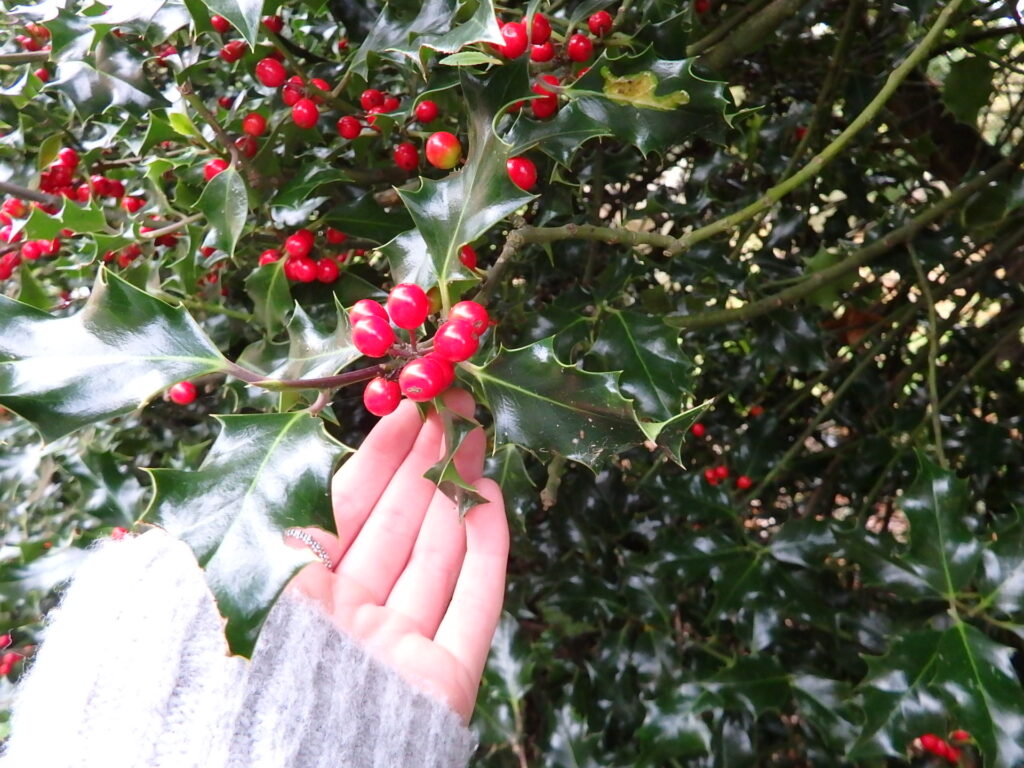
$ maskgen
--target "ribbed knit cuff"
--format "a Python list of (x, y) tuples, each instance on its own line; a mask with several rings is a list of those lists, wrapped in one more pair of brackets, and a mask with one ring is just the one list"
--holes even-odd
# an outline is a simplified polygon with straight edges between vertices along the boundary
[(228, 655), (222, 620), (190, 549), (161, 531), (155, 530), (133, 539), (101, 544), (79, 569), (59, 608), (53, 612), (37, 657), (16, 692), (11, 737), (0, 765), (7, 768), (35, 765), (51, 768), (141, 768), (145, 766), (189, 767), (304, 768), (347, 766), (354, 768), (395, 768), (400, 766), (465, 767), (473, 751), (473, 736), (445, 705), (416, 691), (337, 630), (313, 603), (285, 595), (270, 614), (251, 662)]

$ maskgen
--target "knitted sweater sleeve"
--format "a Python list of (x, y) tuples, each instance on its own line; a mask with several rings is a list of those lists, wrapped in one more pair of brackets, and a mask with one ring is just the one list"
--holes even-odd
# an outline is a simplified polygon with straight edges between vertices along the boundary
[(156, 529), (131, 540), (104, 543), (83, 564), (52, 617), (35, 661), (16, 691), (9, 741), (0, 768), (29, 766), (103, 768), (190, 768), (330, 768), (464, 767), (474, 748), (473, 735), (445, 705), (411, 688), (394, 671), (368, 656), (355, 642), (338, 631), (316, 606), (286, 593), (268, 617), (251, 661), (229, 654), (223, 632), (224, 624), (190, 549)]

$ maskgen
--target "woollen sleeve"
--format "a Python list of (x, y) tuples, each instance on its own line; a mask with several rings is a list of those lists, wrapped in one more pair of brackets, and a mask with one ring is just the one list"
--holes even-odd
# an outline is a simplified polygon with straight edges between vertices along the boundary
[(223, 621), (190, 548), (157, 529), (139, 537), (101, 543), (80, 568), (46, 627), (43, 644), (16, 691), (9, 738), (0, 767), (95, 768), (203, 767), (248, 768), (394, 768), (399, 767), (464, 768), (471, 757), (476, 741), (457, 715), (440, 702), (416, 690), (337, 629), (315, 604), (285, 593), (266, 621), (251, 661), (228, 653)]

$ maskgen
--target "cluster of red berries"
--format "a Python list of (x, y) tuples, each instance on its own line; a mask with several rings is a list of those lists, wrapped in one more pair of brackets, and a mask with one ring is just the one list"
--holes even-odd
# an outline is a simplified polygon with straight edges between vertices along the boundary
[[(539, 13), (535, 13), (530, 20), (529, 31), (525, 21), (508, 21), (500, 23), (503, 44), (493, 46), (497, 52), (509, 59), (514, 59), (523, 55), (529, 47), (531, 61), (548, 62), (556, 57), (557, 52), (551, 39), (551, 27), (546, 17)], [(565, 55), (572, 61), (583, 64), (593, 56), (593, 42), (586, 34), (576, 33), (564, 41)], [(606, 11), (602, 10), (591, 15), (588, 20), (588, 26), (591, 33), (598, 38), (607, 36), (611, 31), (613, 24), (612, 16)]]
[(953, 764), (959, 764), (961, 755), (961, 749), (953, 744), (965, 745), (969, 743), (972, 737), (966, 730), (958, 729), (949, 734), (949, 741), (930, 733), (922, 735), (915, 740), (914, 745), (919, 750), (944, 759)]
[[(275, 263), (285, 256), (283, 271), (286, 278), (295, 282), (309, 283), (316, 281), (328, 284), (335, 282), (340, 274), (340, 267), (348, 258), (348, 253), (340, 253), (334, 256), (324, 256), (315, 261), (311, 256), (317, 239), (311, 230), (304, 228), (298, 230), (286, 238), (283, 246), (284, 254), (279, 249), (273, 248), (263, 251), (258, 260), (259, 266)], [(329, 245), (339, 246), (347, 240), (347, 234), (329, 226), (323, 233), (324, 238)]]
[[(42, 51), (49, 51), (51, 47), (49, 43), (52, 33), (45, 27), (35, 23), (28, 23), (26, 27), (26, 34), (17, 34), (14, 39), (23, 50), (31, 52)], [(37, 69), (34, 73), (42, 82), (47, 82), (50, 76), (49, 71), (45, 67)]]
[[(373, 415), (384, 416), (394, 411), (403, 396), (417, 402), (430, 400), (442, 393), (455, 381), (454, 364), (467, 360), (478, 350), (480, 337), (486, 330), (490, 321), (486, 309), (475, 301), (461, 301), (453, 306), (446, 320), (439, 325), (432, 339), (424, 344), (416, 344), (416, 332), (426, 321), (431, 313), (431, 301), (424, 290), (415, 284), (400, 284), (393, 287), (384, 305), (369, 299), (359, 300), (350, 310), (349, 316), (352, 327), (352, 341), (357, 350), (368, 357), (380, 358), (393, 353), (406, 359), (396, 376), (378, 376), (367, 383), (363, 396), (364, 404)], [(407, 348), (400, 347), (394, 327), (408, 331), (412, 344)]]
[[(16, 198), (7, 198), (0, 207), (0, 245), (7, 244), (11, 247), (0, 258), (0, 280), (5, 280), (11, 277), (15, 269), (25, 260), (33, 261), (43, 257), (57, 255), (61, 246), (60, 237), (25, 241), (23, 231), (13, 233), (13, 220), (25, 218), (29, 213), (29, 207), (23, 200)], [(69, 230), (62, 230), (61, 235), (68, 236), (72, 234)], [(20, 248), (14, 244), (21, 242)]]
[[(8, 651), (0, 656), (0, 677), (7, 676), (12, 670), (15, 664), (22, 659), (22, 655), (13, 651)], [(4, 634), (0, 636), (0, 650), (8, 648), (12, 642), (11, 634)]]
[[(717, 486), (721, 483), (729, 478), (730, 472), (726, 465), (722, 464), (704, 469), (703, 474), (705, 481), (712, 486)], [(735, 486), (738, 490), (743, 491), (747, 490), (753, 486), (753, 479), (744, 474), (738, 476), (735, 480)], [(690, 432), (698, 439), (705, 437), (707, 433), (705, 426), (701, 422), (697, 422), (692, 425)]]

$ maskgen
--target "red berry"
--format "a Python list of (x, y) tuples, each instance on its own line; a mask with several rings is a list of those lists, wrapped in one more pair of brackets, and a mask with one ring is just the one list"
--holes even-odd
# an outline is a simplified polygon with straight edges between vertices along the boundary
[(584, 35), (578, 33), (572, 35), (567, 42), (566, 47), (567, 54), (570, 59), (576, 62), (585, 62), (591, 58), (593, 51), (593, 45), (590, 39)]
[(530, 159), (521, 156), (510, 158), (507, 162), (507, 171), (512, 182), (517, 186), (525, 191), (529, 191), (536, 185), (537, 179), (537, 172), (536, 167)]
[(364, 110), (368, 111), (372, 108), (382, 106), (384, 102), (384, 94), (379, 90), (370, 88), (363, 91), (360, 97), (360, 104)]
[(227, 19), (219, 15), (213, 15), (210, 20), (214, 30), (220, 34), (225, 34), (231, 30), (231, 24)]
[(317, 272), (316, 277), (318, 281), (327, 284), (335, 282), (339, 275), (339, 268), (337, 262), (329, 258), (325, 258), (317, 262)]
[(304, 90), (304, 84), (300, 76), (295, 75), (288, 79), (282, 89), (282, 100), (286, 106), (294, 106), (299, 100), (303, 98)]
[(352, 343), (360, 353), (369, 357), (383, 357), (395, 342), (395, 334), (387, 320), (377, 317), (363, 317), (354, 323), (352, 330)]
[(28, 215), (29, 211), (28, 207), (23, 200), (16, 198), (9, 198), (4, 201), (0, 209), (5, 213), (14, 218), (24, 218)]
[(588, 20), (588, 26), (592, 34), (598, 37), (602, 37), (609, 33), (613, 25), (613, 18), (607, 11), (601, 10), (591, 15)]
[(462, 148), (458, 138), (452, 133), (445, 131), (440, 131), (431, 135), (426, 142), (425, 152), (428, 162), (435, 167), (446, 170), (455, 167), (460, 161), (462, 154)]
[(806, 135), (807, 131), (807, 126), (799, 126), (794, 129), (794, 137), (797, 142), (802, 141)]
[(361, 134), (362, 128), (358, 119), (352, 116), (342, 116), (337, 123), (337, 128), (338, 132), (343, 138), (351, 140), (356, 138)]
[(288, 255), (294, 258), (300, 258), (308, 256), (312, 249), (314, 242), (312, 234), (309, 230), (304, 229), (298, 231), (290, 236), (285, 240), (284, 248)]
[(496, 47), (505, 58), (513, 59), (517, 58), (525, 52), (528, 45), (528, 38), (525, 26), (522, 22), (507, 22), (501, 28), (501, 33), (505, 43)]
[(719, 465), (714, 468), (715, 475), (717, 479), (722, 480), (728, 478), (729, 474), (728, 468), (724, 465)]
[(209, 182), (216, 176), (228, 168), (229, 164), (227, 160), (220, 158), (215, 158), (206, 163), (203, 170), (206, 181)]
[(53, 186), (58, 187), (65, 186), (71, 182), (73, 175), (73, 169), (65, 165), (59, 163), (51, 166), (48, 172), (49, 181)]
[(459, 253), (459, 259), (462, 264), (469, 269), (476, 269), (477, 263), (477, 255), (475, 250), (471, 245), (467, 244), (461, 247)]
[(224, 109), (229, 109), (233, 106), (234, 102), (234, 98), (230, 96), (226, 95), (218, 98), (218, 104)]
[(41, 82), (46, 83), (50, 81), (50, 75), (49, 71), (45, 68), (37, 68), (33, 73)]
[(257, 265), (262, 266), (279, 261), (282, 255), (280, 251), (276, 249), (267, 249), (261, 253)]
[(179, 405), (187, 405), (193, 402), (196, 398), (198, 393), (195, 385), (189, 381), (183, 381), (175, 384), (168, 390), (168, 396), (171, 401)]
[(285, 276), (289, 279), (299, 282), (306, 283), (312, 282), (317, 279), (318, 271), (317, 263), (310, 258), (305, 256), (286, 259), (284, 270)]
[(325, 232), (326, 241), (333, 245), (338, 245), (344, 243), (347, 239), (347, 235), (343, 232), (337, 229), (330, 227), (328, 227)]
[(424, 359), (434, 361), (443, 372), (442, 386), (440, 390), (444, 391), (454, 383), (455, 379), (455, 372), (454, 363), (441, 357), (433, 351), (424, 357)]
[(957, 729), (950, 733), (949, 739), (954, 742), (969, 742), (972, 738), (969, 732), (961, 729)]
[(260, 83), (266, 87), (275, 88), (279, 87), (284, 84), (287, 76), (285, 68), (279, 61), (269, 57), (260, 60), (256, 65), (255, 70), (255, 76)]
[(243, 132), (253, 137), (261, 136), (265, 132), (267, 124), (265, 119), (261, 114), (253, 112), (247, 115), (242, 122), (242, 128)]
[(718, 485), (720, 481), (714, 468), (708, 468), (703, 471), (703, 475), (706, 482), (711, 485), (714, 486)]
[(72, 169), (76, 168), (79, 163), (79, 155), (73, 148), (65, 147), (58, 151), (58, 162)]
[(240, 152), (247, 158), (251, 158), (255, 156), (259, 149), (259, 143), (253, 136), (245, 135), (235, 140), (235, 145)]
[(39, 259), (43, 255), (45, 248), (44, 241), (36, 240), (26, 241), (21, 247), (20, 252), (22, 259), (32, 261)]
[(233, 40), (224, 45), (219, 54), (220, 58), (226, 62), (231, 63), (238, 61), (245, 53), (247, 49), (246, 42), (239, 40)]
[(75, 191), (75, 199), (79, 202), (85, 203), (88, 202), (92, 195), (92, 191), (87, 183), (83, 183), (78, 186)]
[(140, 196), (126, 196), (121, 201), (121, 207), (127, 212), (131, 214), (135, 213), (145, 206), (146, 202), (144, 198)]
[(394, 324), (401, 328), (409, 330), (417, 328), (425, 321), (430, 311), (430, 301), (427, 295), (419, 285), (404, 283), (395, 286), (389, 294), (386, 307), (389, 316)]
[(695, 0), (694, 5), (694, 11), (699, 14), (703, 14), (708, 12), (711, 8), (711, 4), (710, 0)]
[(361, 299), (356, 302), (349, 311), (349, 321), (353, 325), (363, 318), (374, 317), (390, 322), (387, 312), (383, 306), (379, 303), (370, 299)]
[(128, 531), (125, 527), (118, 526), (113, 528), (110, 535), (112, 540), (122, 540), (128, 535)]
[(415, 116), (417, 121), (424, 124), (429, 123), (437, 119), (439, 112), (438, 105), (433, 101), (429, 100), (425, 100), (418, 103), (415, 108)]
[(416, 170), (419, 165), (419, 155), (417, 147), (411, 142), (403, 142), (394, 148), (393, 157), (396, 166), (403, 170), (411, 172)]
[(436, 360), (429, 357), (423, 357), (411, 361), (404, 366), (399, 375), (399, 383), (402, 394), (416, 402), (423, 402), (434, 398), (444, 390), (447, 377), (444, 367)]
[(691, 431), (694, 436), (698, 438), (703, 438), (706, 433), (706, 428), (702, 423), (698, 422), (692, 425)]
[(315, 126), (319, 118), (319, 110), (315, 103), (309, 98), (302, 98), (293, 105), (292, 110), (292, 119), (299, 127), (308, 129)]
[(322, 79), (318, 78), (312, 78), (310, 81), (312, 97), (315, 103), (319, 104), (323, 103), (322, 94), (318, 92), (330, 93), (331, 89), (330, 85)]
[(536, 44), (531, 46), (531, 52), (530, 57), (533, 62), (546, 62), (554, 59), (555, 50), (550, 40), (538, 45)]
[(479, 346), (479, 338), (471, 324), (465, 321), (456, 320), (443, 323), (438, 329), (434, 337), (434, 352), (439, 356), (452, 362), (459, 362), (467, 360), (475, 354)]
[(347, 38), (342, 38), (337, 42), (337, 47), (339, 51), (343, 51), (347, 49), (349, 44)]
[[(534, 115), (539, 119), (545, 119), (550, 117), (558, 111), (559, 104), (557, 92), (547, 89), (540, 83), (535, 83), (532, 87), (533, 92), (540, 95), (541, 98), (531, 100), (530, 105)], [(556, 76), (548, 74), (541, 75), (541, 80), (550, 85), (556, 86), (560, 83)]]
[(396, 111), (400, 105), (400, 100), (396, 97), (388, 94), (385, 98), (381, 108), (385, 113), (390, 113)]
[(748, 416), (753, 417), (757, 417), (763, 414), (764, 410), (761, 405), (755, 405), (750, 408), (748, 412)]
[(544, 15), (536, 12), (531, 19), (530, 38), (533, 45), (542, 45), (550, 40), (551, 30), (550, 24)]
[(740, 475), (735, 482), (737, 489), (742, 490), (747, 490), (752, 487), (753, 483), (752, 479), (748, 476), (744, 475)]
[(487, 311), (482, 305), (474, 301), (468, 300), (458, 302), (451, 308), (447, 320), (448, 322), (461, 321), (468, 322), (478, 336), (482, 335), (486, 330), (490, 321)]
[(385, 416), (393, 412), (399, 405), (401, 398), (401, 389), (398, 382), (381, 377), (376, 377), (368, 382), (363, 392), (363, 401), (367, 410), (375, 416)]
[(262, 25), (268, 30), (279, 35), (283, 28), (283, 20), (281, 16), (277, 15), (271, 15), (262, 19)]

